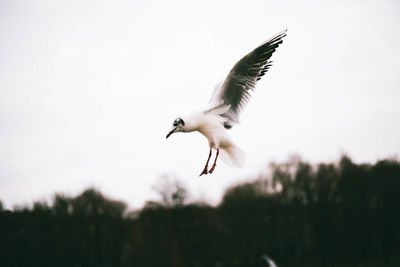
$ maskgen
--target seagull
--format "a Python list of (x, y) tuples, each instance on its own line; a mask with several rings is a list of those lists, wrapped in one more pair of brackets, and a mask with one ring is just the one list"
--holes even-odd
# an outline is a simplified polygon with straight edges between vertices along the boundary
[[(187, 116), (176, 118), (172, 124), (172, 128), (167, 135), (166, 138), (170, 137), (173, 133), (198, 131), (208, 139), (209, 147), (210, 148), (208, 158), (204, 168), (200, 175), (212, 174), (215, 169), (218, 157), (221, 153), (221, 159), (226, 163), (240, 168), (244, 160), (244, 153), (238, 146), (234, 144), (229, 135), (227, 130), (231, 129), (234, 125), (239, 123), (239, 116), (255, 88), (257, 83), (272, 65), (271, 57), (286, 35), (287, 30), (284, 30), (263, 43), (245, 56), (235, 64), (222, 84), (215, 89), (212, 97), (207, 108), (199, 112), (194, 112)], [(212, 154), (212, 150), (216, 150), (216, 155), (212, 166), (209, 170), (208, 165)]]
[(266, 261), (264, 262), (268, 263), (268, 267), (277, 267), (276, 263), (267, 255), (263, 254), (265, 255), (262, 255), (262, 258)]

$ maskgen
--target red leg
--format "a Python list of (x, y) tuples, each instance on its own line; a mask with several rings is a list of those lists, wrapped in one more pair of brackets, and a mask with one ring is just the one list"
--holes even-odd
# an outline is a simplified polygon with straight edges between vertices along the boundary
[(217, 159), (219, 154), (219, 146), (217, 149), (217, 152), (214, 163), (213, 165), (209, 171), (210, 174), (212, 174), (216, 166)]
[(208, 172), (208, 164), (212, 154), (212, 151), (210, 147), (210, 150), (208, 158), (205, 166), (201, 174), (200, 175), (200, 176), (204, 174), (207, 174)]

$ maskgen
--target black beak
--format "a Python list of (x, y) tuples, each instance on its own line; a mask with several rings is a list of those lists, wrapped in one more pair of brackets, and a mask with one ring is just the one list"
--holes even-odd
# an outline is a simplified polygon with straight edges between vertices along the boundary
[(177, 128), (172, 129), (168, 134), (167, 133), (166, 139), (172, 134), (176, 131)]

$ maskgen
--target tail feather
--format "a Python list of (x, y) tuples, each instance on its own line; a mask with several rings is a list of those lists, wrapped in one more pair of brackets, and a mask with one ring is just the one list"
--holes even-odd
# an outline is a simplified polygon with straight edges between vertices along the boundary
[(220, 152), (220, 156), (222, 161), (228, 165), (232, 165), (236, 167), (240, 167), (243, 166), (245, 159), (245, 152), (235, 145), (230, 146), (222, 148)]

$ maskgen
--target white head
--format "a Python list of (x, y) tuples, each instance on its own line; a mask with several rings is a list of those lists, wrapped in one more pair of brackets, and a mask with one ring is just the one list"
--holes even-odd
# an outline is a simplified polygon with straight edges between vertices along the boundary
[(166, 138), (167, 138), (171, 135), (176, 132), (181, 132), (185, 131), (185, 123), (181, 117), (179, 117), (175, 119), (172, 125), (172, 130), (167, 134)]

